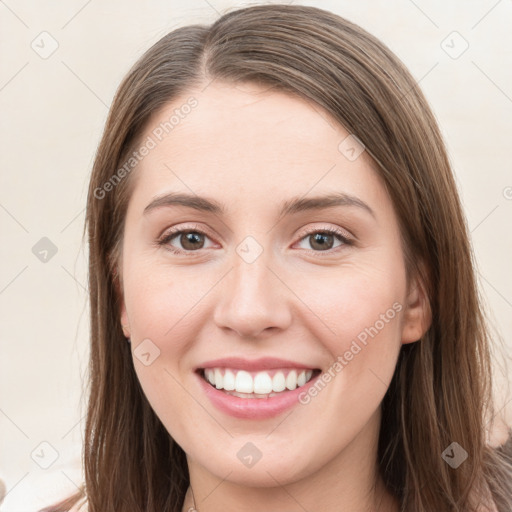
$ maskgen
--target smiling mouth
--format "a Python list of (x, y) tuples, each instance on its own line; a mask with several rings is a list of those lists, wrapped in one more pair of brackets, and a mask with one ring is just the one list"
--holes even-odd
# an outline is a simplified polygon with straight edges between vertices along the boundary
[(287, 393), (303, 386), (322, 372), (320, 369), (277, 369), (254, 372), (230, 368), (215, 367), (217, 368), (202, 368), (198, 369), (199, 375), (214, 388), (227, 394), (241, 398), (269, 398)]

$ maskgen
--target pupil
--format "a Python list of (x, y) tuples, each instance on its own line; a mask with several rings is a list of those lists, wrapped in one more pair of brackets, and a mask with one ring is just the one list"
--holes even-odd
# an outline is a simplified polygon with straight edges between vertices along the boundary
[(200, 234), (192, 232), (190, 232), (183, 235), (185, 237), (184, 239), (185, 243), (182, 242), (183, 247), (187, 248), (187, 244), (189, 244), (189, 248), (193, 249), (198, 248), (198, 244), (193, 242), (199, 242), (200, 240)]
[(323, 250), (329, 249), (331, 244), (328, 243), (324, 240), (327, 238), (332, 238), (333, 235), (328, 234), (324, 233), (325, 234), (318, 233), (312, 236), (314, 241), (312, 244), (313, 246), (315, 243), (319, 243), (318, 247)]

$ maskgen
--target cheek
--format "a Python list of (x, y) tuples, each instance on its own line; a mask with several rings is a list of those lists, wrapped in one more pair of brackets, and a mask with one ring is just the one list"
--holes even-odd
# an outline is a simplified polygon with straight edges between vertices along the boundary
[[(378, 406), (392, 378), (401, 344), (401, 321), (406, 283), (403, 268), (381, 257), (379, 262), (362, 262), (331, 271), (330, 276), (314, 280), (303, 278), (301, 282), (304, 300), (320, 319), (313, 322), (317, 325), (316, 335), (330, 354), (332, 362), (325, 375), (326, 390), (318, 392), (324, 397), (318, 400), (313, 396), (304, 398), (304, 403), (312, 402), (315, 417), (324, 417), (326, 424), (337, 424), (350, 418), (347, 424), (358, 425), (361, 419), (369, 417)], [(339, 405), (326, 409), (321, 406), (326, 402)]]
[(201, 311), (198, 302), (206, 291), (201, 287), (190, 286), (190, 280), (184, 279), (180, 272), (165, 272), (164, 269), (146, 268), (142, 264), (128, 269), (130, 273), (125, 285), (125, 296), (132, 334), (133, 363), (141, 387), (153, 410), (168, 430), (181, 439), (202, 414), (186, 390), (186, 384), (190, 370), (189, 350), (193, 340), (197, 337), (201, 322), (197, 315)]
[(193, 450), (195, 441), (204, 435), (201, 425), (201, 419), (204, 419), (204, 412), (195, 400), (191, 400), (190, 396), (182, 382), (182, 378), (177, 370), (170, 365), (165, 353), (149, 366), (142, 365), (134, 355), (134, 365), (138, 380), (143, 392), (153, 411), (167, 430), (179, 443), (185, 450)]
[[(161, 349), (179, 352), (183, 345), (180, 340), (185, 341), (187, 337), (182, 333), (190, 333), (194, 326), (193, 319), (198, 302), (211, 286), (206, 272), (201, 280), (188, 275), (187, 269), (169, 269), (164, 266), (150, 265), (146, 262), (142, 261), (137, 264), (134, 260), (133, 265), (126, 265), (125, 276), (125, 301), (130, 321), (130, 326), (136, 338), (140, 339), (147, 338), (154, 339)], [(165, 340), (172, 340), (173, 344), (167, 343), (163, 344)]]
[[(310, 418), (314, 416), (316, 424), (322, 426), (324, 439), (332, 439), (331, 443), (316, 444), (316, 452), (319, 460), (327, 460), (333, 451), (340, 450), (349, 443), (376, 413), (392, 379), (401, 345), (400, 340), (400, 323), (402, 307), (398, 294), (393, 284), (377, 288), (363, 279), (347, 278), (336, 292), (325, 294), (322, 304), (316, 304), (328, 317), (323, 319), (336, 334), (325, 334), (325, 328), (320, 329), (324, 334), (320, 339), (331, 355), (331, 363), (321, 376), (319, 382), (299, 398), (304, 406), (303, 414)], [(318, 436), (312, 433), (306, 440), (314, 446)]]
[(347, 266), (331, 271), (323, 276), (317, 276), (312, 280), (310, 276), (299, 278), (298, 282), (303, 300), (317, 315), (319, 327), (318, 336), (322, 333), (322, 337), (333, 355), (339, 355), (350, 349), (352, 341), (357, 339), (363, 343), (368, 339), (379, 337), (382, 346), (388, 342), (394, 344), (399, 338), (400, 313), (403, 307), (405, 284), (405, 275), (401, 268), (359, 264)]

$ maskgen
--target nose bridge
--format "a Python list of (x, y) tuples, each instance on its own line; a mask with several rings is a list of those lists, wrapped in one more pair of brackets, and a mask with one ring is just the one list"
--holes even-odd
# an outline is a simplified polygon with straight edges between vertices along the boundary
[(285, 287), (275, 275), (274, 265), (269, 256), (272, 252), (263, 250), (263, 246), (252, 237), (246, 237), (236, 248), (233, 257), (231, 270), (225, 278), (220, 297), (215, 310), (215, 321), (219, 327), (229, 328), (238, 332), (240, 336), (254, 337), (264, 330), (271, 328), (285, 328), (291, 318)]
[(276, 293), (275, 287), (273, 292), (269, 291), (271, 278), (274, 277), (270, 269), (271, 262), (268, 257), (268, 251), (263, 251), (259, 255), (252, 246), (245, 252), (242, 251), (244, 246), (242, 243), (237, 249), (237, 254), (234, 258), (233, 265), (234, 267), (231, 273), (232, 291), (234, 294), (238, 295), (239, 303), (248, 300), (255, 299), (259, 301), (265, 298), (265, 302), (272, 300), (272, 293)]

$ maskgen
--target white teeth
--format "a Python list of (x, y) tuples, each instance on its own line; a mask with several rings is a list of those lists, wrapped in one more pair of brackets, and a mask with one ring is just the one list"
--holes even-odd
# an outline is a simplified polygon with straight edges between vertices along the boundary
[(215, 382), (215, 386), (219, 389), (223, 388), (223, 378), (220, 369), (216, 368), (214, 372)]
[(292, 370), (288, 375), (286, 378), (286, 388), (289, 390), (294, 390), (297, 386), (297, 374), (296, 370)]
[(226, 370), (224, 375), (223, 386), (224, 390), (235, 390), (235, 376), (233, 372), (229, 370)]
[(214, 371), (210, 369), (206, 369), (205, 371), (205, 375), (208, 381), (213, 385), (215, 385), (215, 375)]
[(298, 387), (302, 386), (312, 378), (313, 370), (291, 370), (285, 377), (286, 371), (278, 371), (271, 377), (269, 373), (265, 371), (258, 372), (254, 376), (248, 371), (217, 368), (205, 368), (204, 375), (207, 381), (218, 389), (222, 389), (232, 392), (231, 394), (244, 397), (246, 395), (263, 397), (270, 396), (288, 390), (294, 390)]
[(259, 372), (254, 379), (254, 387), (253, 392), (257, 394), (265, 394), (269, 393), (273, 391), (272, 380), (268, 373), (264, 372)]
[(273, 391), (278, 392), (284, 391), (285, 388), (286, 390), (286, 380), (283, 372), (277, 372), (274, 376), (272, 380), (272, 387)]
[(254, 390), (254, 385), (252, 376), (246, 371), (241, 370), (237, 372), (235, 380), (235, 391), (242, 393), (252, 393)]

